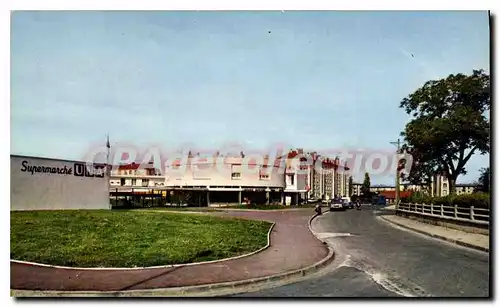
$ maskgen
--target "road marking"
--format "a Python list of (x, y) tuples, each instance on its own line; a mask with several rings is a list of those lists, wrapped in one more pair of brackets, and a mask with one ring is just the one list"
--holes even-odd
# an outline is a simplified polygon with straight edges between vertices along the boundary
[(376, 283), (388, 291), (395, 293), (402, 296), (409, 297), (423, 297), (428, 296), (418, 287), (420, 291), (416, 292), (417, 289), (413, 289), (397, 281), (396, 277), (387, 274), (368, 266), (364, 263), (357, 261), (353, 260), (350, 255), (346, 255), (346, 259), (337, 267), (351, 267), (359, 270), (363, 272), (367, 275)]

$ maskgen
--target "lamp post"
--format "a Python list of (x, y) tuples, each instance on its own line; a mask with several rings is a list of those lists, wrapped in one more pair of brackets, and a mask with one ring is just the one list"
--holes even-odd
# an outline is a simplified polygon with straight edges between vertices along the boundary
[(400, 199), (400, 177), (399, 164), (400, 144), (400, 139), (398, 139), (397, 142), (389, 142), (392, 144), (397, 146), (397, 162), (396, 173), (395, 194), (395, 209), (398, 210)]

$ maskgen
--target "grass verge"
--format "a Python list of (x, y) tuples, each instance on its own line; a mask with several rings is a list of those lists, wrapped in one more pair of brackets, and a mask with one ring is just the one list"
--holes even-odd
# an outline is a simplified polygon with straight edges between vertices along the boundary
[(89, 210), (39, 211), (11, 212), (11, 259), (65, 266), (92, 267), (140, 267), (215, 260), (240, 255), (259, 249), (267, 244), (267, 233), (271, 224), (267, 222), (183, 214), (134, 210), (129, 211)]

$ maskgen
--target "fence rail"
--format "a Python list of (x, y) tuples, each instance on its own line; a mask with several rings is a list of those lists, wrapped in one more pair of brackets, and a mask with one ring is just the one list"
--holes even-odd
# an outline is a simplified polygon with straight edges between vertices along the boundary
[(462, 207), (445, 205), (427, 204), (403, 203), (399, 203), (398, 211), (402, 212), (415, 213), (424, 216), (430, 216), (444, 219), (467, 222), (484, 225), (488, 225), (490, 217), (490, 210), (486, 208)]

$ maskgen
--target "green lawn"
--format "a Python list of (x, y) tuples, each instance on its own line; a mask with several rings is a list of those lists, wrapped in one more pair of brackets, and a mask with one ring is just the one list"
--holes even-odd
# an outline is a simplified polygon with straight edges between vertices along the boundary
[(244, 254), (259, 249), (267, 244), (267, 233), (271, 224), (267, 222), (231, 219), (200, 215), (133, 210), (97, 211), (84, 210), (72, 211), (45, 211), (11, 212), (11, 259), (67, 266), (92, 267), (121, 267), (150, 266), (213, 260)]

